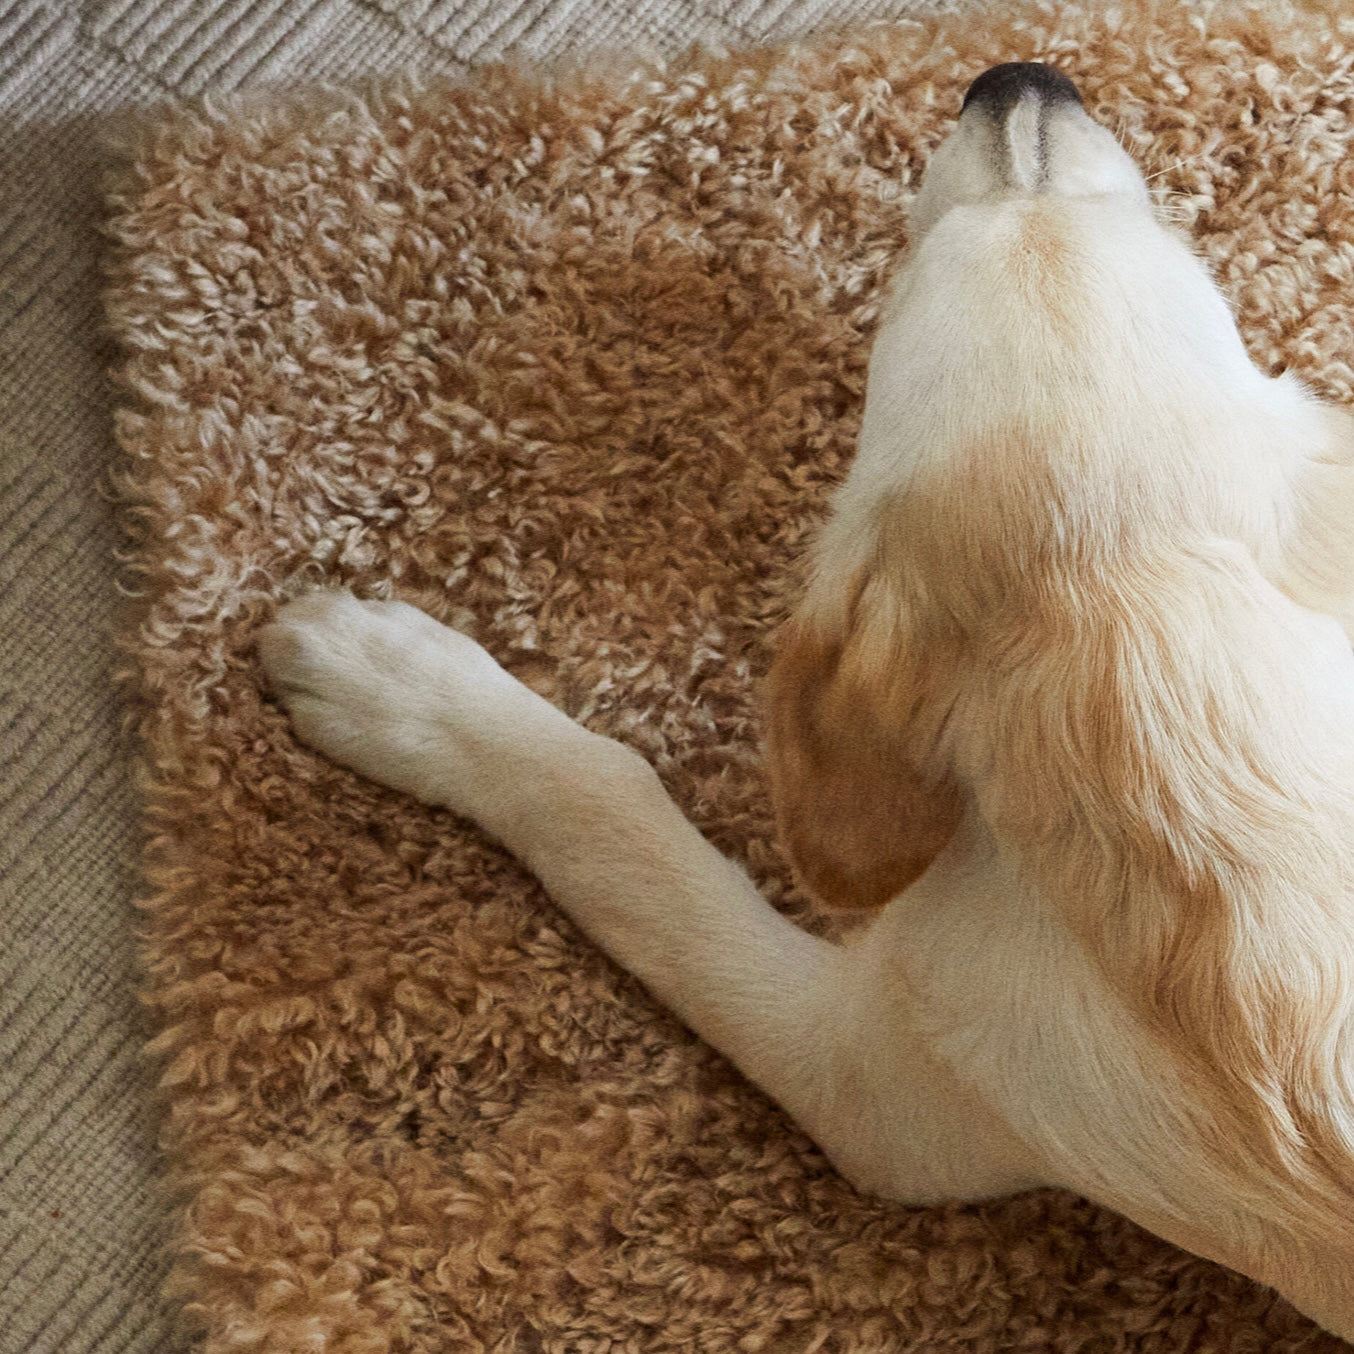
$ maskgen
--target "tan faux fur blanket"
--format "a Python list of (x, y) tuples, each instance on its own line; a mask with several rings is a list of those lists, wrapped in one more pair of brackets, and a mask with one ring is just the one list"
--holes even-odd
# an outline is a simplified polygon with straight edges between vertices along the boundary
[(366, 783), (301, 748), (261, 689), (252, 636), (281, 596), (326, 579), (409, 600), (477, 635), (508, 666), (586, 722), (641, 749), (697, 824), (795, 915), (806, 916), (775, 843), (759, 767), (758, 687), (808, 533), (852, 453), (880, 281), (906, 240), (906, 201), (971, 77), (999, 59), (1054, 60), (1139, 158), (1232, 297), (1257, 362), (1294, 368), (1325, 395), (1349, 397), (1354, 257), (1354, 25), (1326, 6), (1059, 5), (901, 24), (791, 49), (537, 78), (497, 68), (464, 85), (281, 97), (165, 117), (142, 138), (114, 186), (108, 314), (120, 344), (127, 571), (138, 595), (127, 631), (149, 815), (145, 993), (162, 1027), (167, 1162), (181, 1204), (175, 1285), (205, 1351), (382, 1351), (1063, 1351), (1322, 1350), (1328, 1341), (1269, 1294), (1074, 1198), (1045, 1192), (966, 1208), (905, 1209), (855, 1195), (785, 1118), (580, 938), (519, 867), (461, 823)]

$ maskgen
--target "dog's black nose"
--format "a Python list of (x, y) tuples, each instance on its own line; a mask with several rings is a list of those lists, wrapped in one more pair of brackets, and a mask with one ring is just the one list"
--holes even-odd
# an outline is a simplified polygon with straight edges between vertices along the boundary
[(1066, 75), (1049, 65), (1029, 62), (1013, 62), (996, 65), (984, 72), (969, 86), (962, 108), (966, 110), (975, 103), (998, 117), (1005, 116), (1025, 92), (1031, 92), (1048, 103), (1073, 101), (1080, 105), (1081, 99), (1076, 87)]

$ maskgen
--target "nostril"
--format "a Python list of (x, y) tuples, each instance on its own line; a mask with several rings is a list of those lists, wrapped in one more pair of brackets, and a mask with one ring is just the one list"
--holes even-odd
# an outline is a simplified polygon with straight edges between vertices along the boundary
[(1048, 102), (1074, 102), (1080, 105), (1081, 99), (1076, 87), (1068, 77), (1051, 65), (1029, 62), (1011, 62), (995, 65), (976, 78), (964, 97), (963, 110), (977, 104), (997, 116), (1004, 115), (1027, 91)]

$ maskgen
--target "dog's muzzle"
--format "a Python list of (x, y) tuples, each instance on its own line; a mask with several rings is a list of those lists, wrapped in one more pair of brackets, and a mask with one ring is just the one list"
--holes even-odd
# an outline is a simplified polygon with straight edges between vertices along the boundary
[(1010, 191), (1021, 193), (1040, 193), (1050, 188), (1051, 125), (1056, 117), (1070, 113), (1082, 115), (1082, 101), (1073, 81), (1053, 67), (1038, 63), (1005, 63), (991, 68), (977, 78), (966, 93), (961, 114), (961, 124), (978, 121), (985, 125), (980, 135), (989, 140), (997, 181)]

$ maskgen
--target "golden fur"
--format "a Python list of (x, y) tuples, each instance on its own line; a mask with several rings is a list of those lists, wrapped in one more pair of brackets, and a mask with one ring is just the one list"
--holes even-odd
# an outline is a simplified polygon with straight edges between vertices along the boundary
[[(1354, 670), (1343, 631), (1354, 589), (1354, 523), (1331, 509), (1350, 500), (1354, 450), (1344, 415), (1320, 407), (1291, 382), (1260, 379), (1221, 320), (1202, 270), (1153, 222), (1131, 168), (1118, 175), (1111, 141), (1083, 143), (1086, 116), (1077, 108), (1054, 114), (1050, 190), (1030, 197), (973, 185), (990, 171), (981, 113), (967, 117), (917, 209), (929, 231), (895, 284), (874, 359), (862, 454), (817, 555), (815, 582), (772, 672), (772, 773), (788, 843), (803, 877), (830, 903), (880, 905), (896, 893), (892, 862), (905, 859), (910, 883), (942, 850), (965, 802), (977, 806), (1001, 849), (1044, 894), (1189, 1087), (1196, 1148), (1271, 1228), (1240, 1244), (1193, 1231), (1192, 1245), (1310, 1300), (1329, 1319), (1351, 1302), (1342, 1276), (1354, 1267), (1354, 910)], [(950, 391), (955, 407), (917, 409), (912, 390)]]

